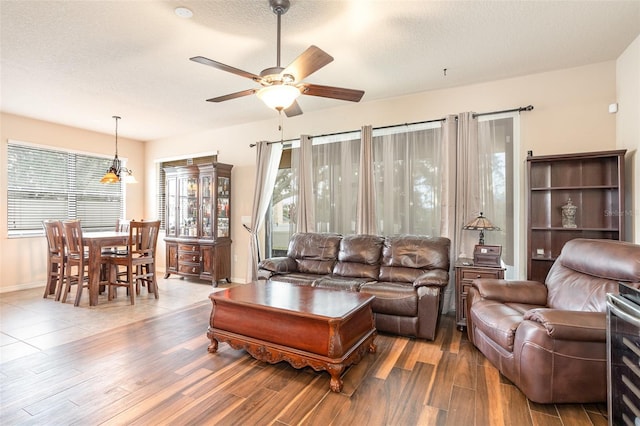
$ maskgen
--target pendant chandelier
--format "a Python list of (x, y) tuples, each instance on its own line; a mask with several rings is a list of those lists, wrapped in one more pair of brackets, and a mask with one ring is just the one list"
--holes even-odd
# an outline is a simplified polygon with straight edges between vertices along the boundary
[(121, 161), (118, 157), (118, 120), (122, 117), (116, 116), (112, 116), (115, 120), (115, 156), (111, 165), (106, 174), (102, 178), (100, 182), (103, 183), (117, 183), (122, 180), (126, 183), (138, 183), (132, 173), (132, 171), (122, 166)]

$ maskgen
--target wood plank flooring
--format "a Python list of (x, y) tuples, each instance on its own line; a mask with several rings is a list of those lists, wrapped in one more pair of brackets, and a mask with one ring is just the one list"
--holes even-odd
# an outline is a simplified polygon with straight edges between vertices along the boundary
[[(377, 337), (377, 353), (366, 355), (362, 361), (345, 371), (343, 392), (337, 394), (329, 391), (329, 374), (308, 368), (297, 370), (285, 363), (272, 365), (256, 361), (247, 354), (221, 343), (217, 354), (208, 354), (206, 333), (211, 303), (205, 298), (212, 288), (204, 284), (171, 279), (160, 282), (160, 300), (142, 297), (133, 308), (126, 301), (104, 302), (90, 308), (86, 302), (77, 308), (42, 298), (40, 289), (0, 295), (1, 362), (0, 367), (0, 424), (165, 425), (428, 425), (607, 425), (606, 404), (541, 405), (530, 402), (483, 357), (455, 327), (455, 316), (443, 315), (436, 340), (432, 342), (382, 334)], [(61, 333), (63, 344), (52, 344), (53, 338), (26, 337), (25, 328), (16, 328), (17, 315), (36, 308), (46, 312), (55, 323), (73, 323), (70, 329), (91, 330), (93, 321), (100, 321), (93, 333), (83, 331), (74, 341), (52, 323), (50, 334)], [(22, 340), (35, 349), (19, 356), (3, 349)], [(173, 294), (176, 305), (167, 304)], [(48, 342), (39, 348), (36, 342)]]

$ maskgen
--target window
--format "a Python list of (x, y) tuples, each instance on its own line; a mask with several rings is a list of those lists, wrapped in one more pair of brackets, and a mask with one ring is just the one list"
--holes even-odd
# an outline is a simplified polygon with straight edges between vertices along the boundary
[(485, 215), (496, 225), (500, 227), (500, 231), (485, 232), (486, 244), (502, 246), (502, 260), (507, 268), (505, 278), (517, 278), (517, 271), (522, 270), (519, 266), (519, 251), (522, 244), (518, 244), (517, 231), (521, 219), (518, 207), (520, 201), (517, 189), (519, 185), (519, 175), (515, 166), (519, 153), (519, 116), (516, 112), (503, 114), (483, 116), (478, 118), (478, 140), (480, 156), (485, 158), (479, 159), (481, 165), (485, 165), (486, 169), (481, 169), (481, 176), (480, 189), (482, 196), (482, 208)]
[[(442, 177), (444, 170), (442, 121), (435, 120), (430, 122), (393, 126), (373, 130), (374, 177), (376, 202), (377, 231), (379, 235), (414, 234), (441, 236), (442, 208)], [(517, 163), (519, 156), (519, 116), (517, 112), (485, 115), (478, 118), (478, 158), (481, 174), (480, 187), (482, 212), (502, 230), (485, 233), (487, 244), (502, 245), (502, 259), (507, 269), (506, 278), (516, 278), (519, 267), (520, 249), (518, 231), (521, 220)], [(349, 234), (355, 233), (355, 226), (359, 160), (359, 131), (323, 137), (314, 137), (312, 154), (316, 231)], [(295, 183), (298, 141), (293, 141), (290, 148), (284, 151), (269, 212), (266, 219), (266, 257), (286, 255), (289, 240), (295, 229), (296, 188)]]
[(372, 136), (376, 206), (376, 215), (378, 219), (378, 233), (382, 235), (407, 234), (439, 236), (440, 232), (441, 213), (440, 200), (442, 166), (441, 151), (441, 121), (435, 122), (397, 126), (374, 130)]
[(111, 164), (111, 159), (74, 152), (49, 149), (22, 143), (10, 141), (7, 148), (8, 160), (8, 189), (7, 196), (8, 236), (39, 235), (43, 233), (42, 221), (46, 219), (81, 219), (83, 229), (94, 230), (112, 230), (118, 218), (124, 217), (125, 209), (124, 184), (101, 184), (100, 180)]

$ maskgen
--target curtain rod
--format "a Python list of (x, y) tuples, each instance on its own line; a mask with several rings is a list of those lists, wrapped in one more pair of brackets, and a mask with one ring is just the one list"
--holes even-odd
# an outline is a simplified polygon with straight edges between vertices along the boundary
[[(493, 115), (512, 112), (517, 112), (530, 111), (534, 109), (533, 105), (529, 105), (527, 106), (504, 110), (473, 114), (473, 119), (482, 116)], [(395, 127), (415, 125), (431, 123), (446, 120), (446, 118), (442, 118), (438, 119), (435, 119), (417, 122), (390, 125), (372, 128), (372, 130), (380, 130)], [(315, 138), (331, 136), (346, 133), (358, 131), (359, 130), (353, 130), (349, 131), (337, 132), (313, 136), (311, 136), (311, 139)], [(267, 142), (268, 145), (276, 143), (289, 143), (298, 140), (296, 137), (295, 139), (291, 139), (278, 141), (271, 141)], [(248, 146), (252, 148), (256, 146), (255, 143)]]
[(534, 109), (533, 105), (528, 105), (528, 106), (510, 109), (505, 110), (497, 111), (482, 113), (473, 114), (473, 117), (476, 118), (482, 116), (499, 114), (513, 112), (517, 112), (530, 111)]

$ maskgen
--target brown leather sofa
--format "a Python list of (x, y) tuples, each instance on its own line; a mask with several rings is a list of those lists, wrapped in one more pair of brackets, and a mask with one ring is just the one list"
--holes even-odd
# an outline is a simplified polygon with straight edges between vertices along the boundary
[(632, 283), (636, 287), (640, 286), (640, 245), (609, 240), (575, 239), (566, 243), (543, 283), (532, 281), (512, 281), (492, 279), (475, 279), (470, 290), (467, 316), (469, 338), (499, 371), (510, 380), (531, 400), (538, 403), (586, 403), (606, 401), (606, 293), (618, 293), (618, 282)]
[(346, 235), (315, 233), (298, 233), (293, 235), (289, 243), (287, 256), (267, 259), (259, 262), (260, 277), (296, 284), (366, 293), (377, 296), (372, 304), (377, 330), (385, 332), (427, 339), (435, 339), (438, 321), (442, 308), (443, 288), (448, 284), (450, 260), (449, 256), (450, 240), (442, 237), (406, 236), (385, 237), (372, 235)]

